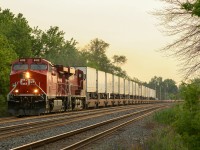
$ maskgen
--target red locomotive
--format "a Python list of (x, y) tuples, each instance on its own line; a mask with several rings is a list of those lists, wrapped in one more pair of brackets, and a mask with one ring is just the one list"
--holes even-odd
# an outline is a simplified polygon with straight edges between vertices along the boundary
[(38, 58), (24, 58), (16, 61), (12, 63), (12, 67), (10, 77), (10, 91), (8, 95), (8, 111), (13, 115), (34, 115), (51, 112), (58, 111), (66, 111), (70, 105), (73, 109), (77, 104), (81, 107), (85, 107), (85, 94), (83, 91), (83, 80), (84, 82), (83, 75), (83, 71), (70, 67), (64, 67), (61, 65), (54, 65), (50, 62), (44, 59)]

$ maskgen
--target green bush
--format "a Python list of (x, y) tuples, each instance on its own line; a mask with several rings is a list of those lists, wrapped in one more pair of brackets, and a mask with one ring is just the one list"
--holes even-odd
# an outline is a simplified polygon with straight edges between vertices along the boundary
[(7, 109), (7, 104), (6, 100), (4, 96), (0, 95), (0, 117), (10, 116), (9, 115)]
[(177, 133), (181, 135), (185, 143), (189, 149), (197, 150), (200, 149), (200, 100), (199, 102), (200, 94), (200, 79), (193, 79), (190, 84), (185, 84), (185, 83), (181, 85), (181, 90), (180, 88), (181, 94), (184, 100), (183, 109), (180, 109), (179, 114), (178, 112), (177, 116), (178, 117), (174, 124), (175, 129)]
[(149, 149), (152, 150), (187, 150), (187, 149), (184, 144), (181, 136), (174, 131), (173, 128), (169, 127), (167, 128), (163, 128), (157, 129), (153, 135), (152, 136), (147, 143)]
[(157, 131), (154, 135), (154, 138), (150, 140), (150, 149), (181, 149), (200, 150), (200, 79), (194, 79), (188, 84), (183, 83), (180, 87), (180, 94), (184, 100), (184, 103), (176, 106), (156, 113), (154, 116), (155, 121), (161, 124), (167, 125), (170, 128), (166, 129), (161, 128), (163, 129), (161, 131)]
[(165, 109), (163, 110), (155, 113), (153, 117), (156, 122), (163, 124), (169, 125), (173, 123), (174, 123), (175, 119), (176, 121), (176, 116), (178, 109), (179, 106), (178, 105), (167, 109)]

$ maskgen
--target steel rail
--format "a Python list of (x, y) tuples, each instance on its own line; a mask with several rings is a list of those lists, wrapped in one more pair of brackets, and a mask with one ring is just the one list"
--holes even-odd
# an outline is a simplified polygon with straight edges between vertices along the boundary
[[(3, 131), (4, 131), (17, 128), (20, 127), (26, 127), (28, 125), (35, 125), (35, 124), (48, 122), (49, 124), (49, 121), (55, 121), (63, 119), (67, 119), (66, 118), (68, 119), (75, 116), (72, 115), (77, 115), (74, 117), (80, 117), (85, 115), (89, 115), (87, 114), (91, 115), (94, 114), (99, 113), (99, 109), (98, 111), (94, 111), (84, 112), (84, 114), (82, 113), (81, 115), (80, 112), (77, 112), (73, 114), (67, 116), (61, 115), (61, 117), (59, 118), (51, 118), (44, 120), (40, 121), (36, 121), (25, 123), (15, 125), (11, 125), (3, 127), (0, 127), (0, 132)], [(129, 109), (136, 108), (147, 107), (143, 105), (144, 106), (136, 106), (128, 107), (128, 108)], [(101, 112), (106, 112), (113, 111), (113, 109), (111, 110), (112, 109), (107, 109), (104, 111), (101, 110)], [(118, 108), (114, 109), (114, 111), (116, 110), (127, 109), (127, 108)]]
[(85, 132), (92, 129), (108, 124), (125, 118), (129, 117), (133, 115), (139, 114), (140, 113), (144, 113), (144, 112), (156, 109), (157, 108), (164, 107), (166, 106), (155, 106), (157, 107), (153, 107), (139, 111), (125, 115), (111, 119), (98, 123), (97, 123), (93, 125), (91, 125), (78, 129), (68, 132), (47, 138), (37, 141), (27, 144), (11, 149), (13, 150), (17, 150), (32, 149), (43, 145), (57, 141), (62, 139), (68, 137), (84, 132)]
[(152, 110), (152, 111), (145, 114), (137, 117), (133, 119), (120, 124), (121, 125), (118, 125), (110, 129), (104, 131), (92, 136), (85, 139), (81, 141), (75, 143), (71, 145), (61, 149), (59, 150), (75, 150), (85, 146), (93, 142), (103, 138), (106, 136), (110, 135), (111, 134), (117, 130), (130, 124), (147, 116), (148, 116), (154, 112), (159, 110), (160, 109), (162, 108), (157, 108), (156, 110)]
[[(0, 119), (0, 125), (3, 124), (11, 122), (16, 122), (28, 120), (35, 119), (46, 118), (53, 117), (57, 117), (62, 116), (67, 114), (68, 116), (71, 115), (77, 114), (81, 112), (80, 111), (83, 113), (91, 112), (95, 112), (105, 110), (112, 109), (116, 109), (116, 107), (111, 107), (107, 108), (96, 109), (88, 110), (82, 110), (70, 111), (64, 112), (53, 114), (48, 114), (37, 116), (33, 116), (29, 117), (31, 116), (24, 118), (19, 118), (13, 117), (13, 119), (5, 119), (5, 121)], [(124, 106), (118, 106), (117, 108), (129, 107), (135, 106), (137, 105), (128, 105)], [(152, 104), (146, 104), (149, 105), (154, 105)]]
[[(57, 118), (49, 120), (33, 122), (21, 124), (19, 125), (20, 126), (16, 125), (5, 127), (0, 128), (0, 139), (9, 137), (19, 135), (19, 134), (21, 135), (25, 133), (29, 133), (35, 131), (41, 130), (54, 127), (61, 126), (74, 122), (76, 122), (82, 120), (98, 117), (109, 114), (112, 114), (118, 112), (126, 111), (134, 109), (143, 108), (148, 107), (146, 106), (141, 106), (139, 107), (134, 107), (124, 108), (113, 110), (107, 110), (99, 114), (99, 112), (95, 112), (88, 114), (89, 113), (83, 114), (82, 114), (74, 116), (66, 116), (62, 118)], [(75, 119), (73, 118), (76, 117)], [(79, 117), (81, 118), (76, 118)], [(66, 121), (67, 119), (67, 123)]]
[(4, 117), (0, 118), (0, 123), (2, 123), (2, 122), (10, 120), (15, 119), (15, 117)]

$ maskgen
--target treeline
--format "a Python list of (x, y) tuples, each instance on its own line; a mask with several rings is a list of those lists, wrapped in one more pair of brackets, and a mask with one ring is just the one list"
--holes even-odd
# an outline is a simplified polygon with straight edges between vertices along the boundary
[(144, 82), (143, 84), (148, 87), (156, 90), (156, 97), (159, 99), (164, 100), (168, 100), (170, 99), (175, 100), (180, 98), (179, 91), (175, 81), (171, 79), (164, 79), (161, 77), (154, 76), (149, 82), (149, 83)]
[(41, 57), (46, 59), (56, 64), (61, 64), (67, 66), (87, 66), (99, 69), (100, 70), (112, 73), (127, 78), (129, 78), (125, 71), (120, 68), (119, 64), (124, 64), (127, 60), (125, 56), (120, 56), (114, 55), (112, 60), (107, 57), (106, 52), (109, 48), (109, 44), (102, 40), (97, 38), (90, 41), (90, 43), (83, 48), (78, 50), (77, 46), (78, 42), (74, 39), (66, 40), (64, 37), (65, 33), (58, 28), (60, 27), (51, 27), (47, 30), (43, 31), (37, 27), (32, 28), (28, 23), (21, 13), (14, 15), (9, 9), (1, 10), (0, 8), (0, 57), (1, 55), (0, 64), (0, 92), (1, 96), (5, 97), (8, 92), (9, 80), (10, 67), (10, 63), (14, 60), (18, 58), (29, 57)]
[(66, 40), (65, 37), (65, 33), (58, 28), (57, 26), (51, 27), (47, 30), (43, 31), (37, 27), (31, 28), (27, 20), (22, 16), (24, 15), (20, 13), (16, 15), (12, 13), (8, 8), (4, 10), (0, 9), (0, 67), (0, 112), (5, 112), (6, 108), (6, 96), (9, 91), (9, 82), (10, 66), (11, 62), (18, 58), (33, 57), (39, 57), (44, 58), (50, 61), (55, 64), (61, 64), (67, 66), (87, 66), (118, 75), (129, 79), (127, 72), (121, 69), (120, 65), (126, 62), (127, 60), (125, 56), (114, 55), (112, 59), (109, 59), (106, 54), (106, 52), (109, 48), (109, 44), (102, 40), (97, 38), (90, 41), (90, 43), (83, 48), (78, 50), (77, 46), (78, 42), (74, 39)]
[(180, 95), (184, 102), (169, 109), (156, 113), (154, 117), (156, 121), (160, 123), (161, 124), (165, 124), (165, 126), (162, 125), (162, 128), (155, 132), (153, 136), (149, 139), (148, 144), (150, 150), (158, 150), (156, 149), (171, 150), (177, 149), (186, 150), (199, 150), (200, 146), (200, 110), (200, 103), (199, 99), (200, 91), (200, 79), (195, 79), (190, 81), (190, 83), (182, 83), (180, 86)]

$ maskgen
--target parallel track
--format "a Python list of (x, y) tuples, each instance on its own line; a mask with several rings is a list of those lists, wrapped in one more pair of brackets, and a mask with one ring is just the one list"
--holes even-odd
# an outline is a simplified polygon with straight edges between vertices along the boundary
[[(73, 110), (75, 111), (70, 110), (66, 112), (63, 112), (51, 114), (46, 114), (38, 116), (28, 116), (20, 118), (16, 117), (12, 117), (0, 118), (0, 125), (2, 125), (6, 123), (12, 123), (16, 122), (29, 120), (34, 119), (46, 118), (53, 117), (57, 117), (67, 115), (72, 115), (80, 113), (80, 111), (83, 112), (87, 112), (100, 111), (110, 109), (117, 109), (115, 108), (117, 107), (105, 107), (107, 108), (94, 109), (90, 109), (84, 110), (86, 109), (77, 110)], [(128, 106), (126, 104), (126, 106), (124, 105), (122, 106), (118, 106), (117, 108), (121, 108)], [(150, 103), (149, 105), (151, 105)]]
[(68, 146), (61, 149), (62, 150), (73, 150), (78, 149), (96, 141), (105, 137), (106, 136), (110, 135), (111, 134), (117, 130), (130, 124), (147, 116), (148, 116), (154, 112), (160, 109), (160, 108), (153, 110), (137, 117), (135, 118), (120, 124), (116, 126), (104, 131), (89, 137), (85, 139), (80, 141)]
[(75, 113), (74, 115), (68, 116), (63, 116), (58, 118), (48, 119), (41, 121), (37, 121), (26, 123), (15, 125), (8, 126), (4, 127), (0, 127), (0, 139), (20, 135), (26, 134), (30, 134), (31, 132), (49, 129), (49, 128), (61, 126), (74, 122), (76, 122), (82, 120), (98, 117), (105, 115), (112, 114), (118, 112), (126, 111), (135, 109), (147, 107), (148, 106), (141, 105), (143, 106), (136, 106), (120, 108), (112, 109), (107, 109), (99, 113), (99, 111), (81, 113), (81, 115), (79, 111), (79, 114)]
[(143, 118), (151, 114), (155, 111), (164, 107), (164, 106), (156, 106), (146, 109), (129, 114), (114, 118), (115, 119), (111, 119), (92, 125), (68, 132), (55, 136), (41, 140), (24, 145), (14, 148), (13, 149), (13, 150), (32, 149), (38, 147), (40, 147), (49, 143), (53, 143), (53, 142), (61, 140), (65, 138), (73, 137), (75, 135), (80, 134), (84, 132), (90, 131), (94, 129), (99, 127), (104, 126), (117, 121), (122, 120), (129, 117), (133, 117), (133, 115), (136, 115), (141, 113), (143, 114), (138, 117), (135, 117), (135, 118), (128, 121), (124, 122), (119, 125), (117, 125), (108, 130), (104, 131), (92, 136), (80, 141), (73, 144), (62, 149), (76, 149), (86, 145), (92, 142), (93, 141), (103, 137), (109, 134), (110, 134), (118, 129), (135, 121)]
[(0, 124), (11, 121), (17, 118), (15, 117), (3, 117), (5, 118), (0, 118)]

